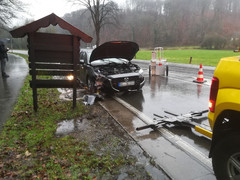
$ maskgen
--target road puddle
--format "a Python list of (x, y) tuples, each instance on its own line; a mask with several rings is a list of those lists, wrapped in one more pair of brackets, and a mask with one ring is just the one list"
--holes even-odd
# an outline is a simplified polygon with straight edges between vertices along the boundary
[(64, 136), (69, 134), (75, 132), (83, 131), (89, 126), (87, 120), (85, 119), (72, 119), (70, 120), (65, 120), (59, 123), (58, 122), (58, 127), (56, 131), (56, 135), (59, 136)]

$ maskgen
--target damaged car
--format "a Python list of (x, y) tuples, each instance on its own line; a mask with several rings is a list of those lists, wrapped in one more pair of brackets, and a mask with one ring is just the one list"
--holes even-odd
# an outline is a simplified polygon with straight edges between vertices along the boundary
[(115, 92), (136, 91), (141, 90), (145, 82), (143, 75), (143, 70), (137, 65), (131, 62), (131, 61), (138, 51), (139, 47), (135, 42), (123, 41), (110, 41), (112, 42), (107, 42), (94, 49), (87, 49), (81, 50), (80, 55), (80, 81), (86, 85), (90, 91), (95, 92), (99, 91), (106, 92), (110, 91)]

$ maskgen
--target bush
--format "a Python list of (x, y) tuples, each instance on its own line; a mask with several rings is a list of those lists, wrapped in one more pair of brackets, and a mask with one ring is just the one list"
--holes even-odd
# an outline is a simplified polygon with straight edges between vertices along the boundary
[(225, 38), (219, 35), (209, 35), (205, 36), (205, 37), (201, 45), (202, 48), (213, 49), (223, 49), (226, 45), (227, 42)]

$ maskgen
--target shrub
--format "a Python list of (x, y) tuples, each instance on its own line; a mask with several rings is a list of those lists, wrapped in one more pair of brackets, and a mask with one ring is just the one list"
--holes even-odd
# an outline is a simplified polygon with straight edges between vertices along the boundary
[(209, 35), (205, 36), (205, 37), (201, 45), (202, 48), (213, 49), (223, 49), (226, 45), (227, 41), (226, 40), (223, 36), (217, 35)]

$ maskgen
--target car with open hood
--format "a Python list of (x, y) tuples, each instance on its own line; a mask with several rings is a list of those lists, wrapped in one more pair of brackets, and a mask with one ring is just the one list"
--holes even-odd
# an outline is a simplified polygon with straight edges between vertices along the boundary
[(137, 65), (131, 62), (131, 61), (139, 50), (139, 46), (135, 42), (123, 41), (110, 41), (112, 42), (107, 42), (94, 49), (85, 49), (81, 50), (80, 55), (80, 72), (79, 77), (81, 82), (88, 86), (91, 91), (103, 91), (107, 92), (110, 91), (114, 92), (135, 91), (141, 90), (145, 82), (143, 75), (143, 70)]

